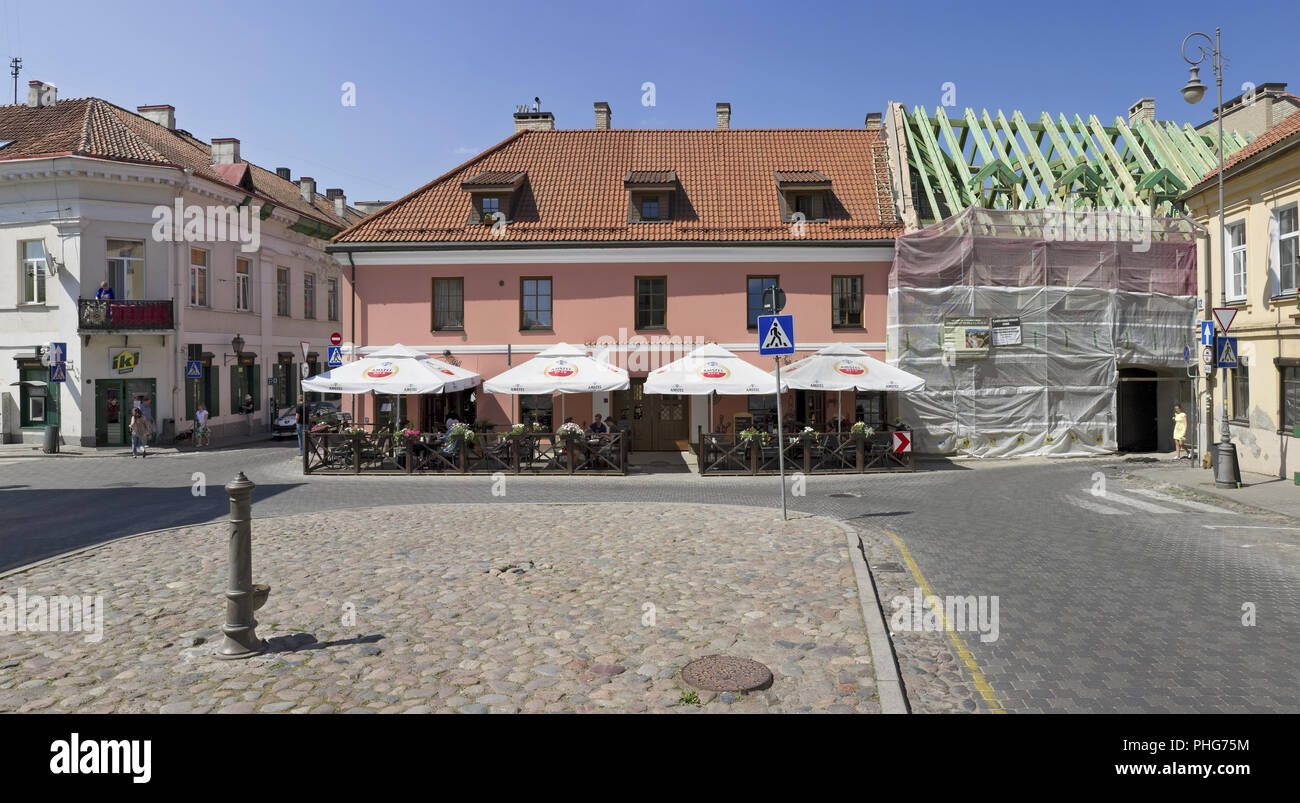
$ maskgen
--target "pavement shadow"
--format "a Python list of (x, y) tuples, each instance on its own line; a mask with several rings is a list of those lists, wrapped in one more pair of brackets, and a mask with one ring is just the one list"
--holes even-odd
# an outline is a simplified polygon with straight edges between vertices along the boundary
[[(95, 488), (56, 488), (21, 486), (6, 487), (0, 497), (5, 519), (4, 532), (0, 540), (0, 573), (5, 571), (73, 550), (105, 543), (126, 536), (148, 531), (214, 522), (229, 515), (229, 499), (221, 484), (209, 483), (203, 495), (195, 496), (190, 485), (167, 487), (127, 485), (126, 480), (121, 487)], [(259, 502), (296, 488), (305, 483), (258, 484), (253, 493), (254, 535)]]
[(277, 653), (291, 653), (310, 650), (317, 650), (347, 645), (376, 643), (385, 637), (381, 634), (374, 634), (346, 639), (339, 639), (326, 642), (319, 642), (313, 635), (305, 633), (296, 633), (286, 636), (274, 637), (267, 640), (268, 652)]

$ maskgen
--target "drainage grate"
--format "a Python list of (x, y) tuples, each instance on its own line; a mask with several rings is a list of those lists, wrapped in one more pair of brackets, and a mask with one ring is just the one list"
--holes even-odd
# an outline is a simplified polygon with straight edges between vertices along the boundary
[(773, 675), (768, 667), (753, 660), (724, 655), (713, 655), (688, 663), (681, 671), (682, 680), (694, 688), (706, 691), (721, 692), (746, 692), (768, 688), (773, 683)]
[(872, 569), (879, 572), (905, 572), (906, 570), (902, 564), (898, 563), (880, 563), (871, 565)]

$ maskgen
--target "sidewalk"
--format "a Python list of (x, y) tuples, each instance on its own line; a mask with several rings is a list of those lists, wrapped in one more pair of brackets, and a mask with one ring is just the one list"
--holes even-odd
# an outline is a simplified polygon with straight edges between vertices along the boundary
[[(129, 456), (131, 452), (130, 443), (114, 446), (92, 447), (66, 444), (61, 446), (58, 453), (48, 455), (43, 453), (41, 444), (26, 443), (0, 444), (0, 459), (25, 458), (103, 458)], [(210, 447), (206, 446), (200, 451), (215, 451), (264, 443), (273, 441), (270, 433), (258, 433), (252, 436), (242, 436), (215, 440)], [(196, 451), (190, 441), (184, 440), (177, 445), (150, 445), (147, 452), (150, 457), (157, 456), (174, 455), (179, 453)]]
[(1242, 487), (1234, 489), (1222, 489), (1215, 486), (1213, 470), (1168, 462), (1147, 467), (1130, 469), (1130, 473), (1153, 481), (1169, 483), (1199, 494), (1203, 494), (1300, 519), (1300, 486), (1295, 485), (1293, 481), (1241, 471)]

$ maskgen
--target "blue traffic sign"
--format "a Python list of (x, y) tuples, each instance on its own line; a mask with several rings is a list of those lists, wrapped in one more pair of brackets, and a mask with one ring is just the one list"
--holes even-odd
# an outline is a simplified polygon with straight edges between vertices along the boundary
[(50, 382), (66, 382), (66, 362), (55, 362), (50, 364)]
[(202, 365), (200, 361), (195, 360), (187, 361), (186, 372), (186, 379), (200, 379), (202, 376)]
[(1201, 321), (1201, 346), (1210, 346), (1214, 345), (1214, 321)]
[(1217, 363), (1220, 368), (1238, 368), (1238, 338), (1234, 337), (1220, 337), (1217, 350)]
[(793, 354), (795, 350), (794, 339), (793, 316), (789, 314), (782, 315), (764, 315), (758, 316), (759, 350), (761, 355), (786, 355)]
[(330, 346), (328, 349), (328, 355), (327, 364), (331, 367), (337, 367), (342, 365), (342, 358), (341, 347), (337, 346)]
[(66, 362), (67, 348), (66, 342), (51, 342), (49, 345), (49, 362), (52, 364)]

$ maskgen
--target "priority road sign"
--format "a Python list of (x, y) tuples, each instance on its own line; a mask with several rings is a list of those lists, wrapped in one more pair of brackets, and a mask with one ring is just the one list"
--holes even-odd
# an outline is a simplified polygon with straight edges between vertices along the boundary
[(1238, 339), (1234, 337), (1219, 337), (1218, 356), (1217, 363), (1220, 368), (1238, 368)]
[(338, 367), (342, 365), (342, 354), (341, 347), (336, 345), (329, 347), (328, 352), (327, 364), (331, 367)]
[(1229, 331), (1232, 324), (1238, 311), (1235, 307), (1218, 307), (1213, 309), (1213, 316), (1221, 331), (1225, 333)]
[(1201, 331), (1201, 346), (1213, 346), (1214, 342), (1214, 321), (1200, 321)]
[(202, 365), (200, 361), (194, 360), (189, 360), (186, 365), (186, 379), (200, 379), (202, 375)]
[(50, 382), (66, 382), (66, 363), (61, 361), (50, 364)]
[(759, 346), (761, 355), (769, 356), (794, 354), (795, 349), (794, 340), (793, 315), (762, 315), (758, 317)]

